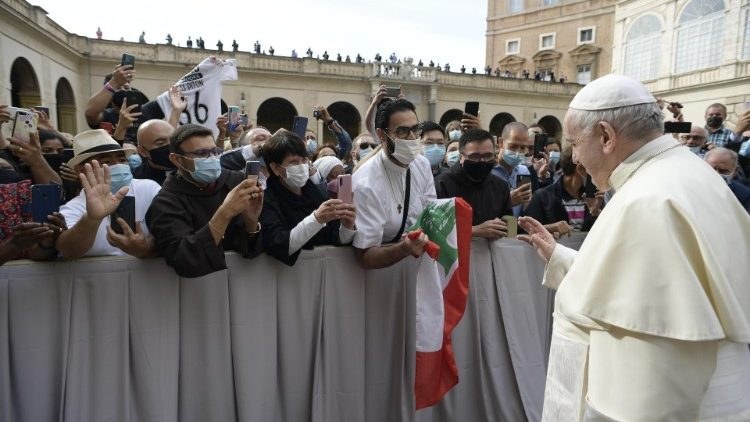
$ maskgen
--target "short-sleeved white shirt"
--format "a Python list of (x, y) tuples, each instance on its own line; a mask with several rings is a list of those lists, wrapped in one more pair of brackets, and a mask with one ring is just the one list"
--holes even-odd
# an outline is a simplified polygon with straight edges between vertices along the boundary
[[(146, 224), (138, 223), (145, 221), (145, 215), (153, 199), (162, 187), (157, 183), (149, 179), (133, 179), (130, 184), (127, 196), (135, 196), (135, 213), (136, 223), (139, 224), (145, 235), (149, 233)], [(106, 216), (101, 222), (97, 232), (95, 240), (92, 246), (83, 256), (120, 256), (127, 254), (115, 246), (110, 245), (106, 238), (107, 234), (107, 227), (110, 226), (110, 217)], [(64, 216), (67, 226), (72, 228), (80, 219), (86, 211), (86, 202), (85, 193), (83, 189), (79, 195), (60, 207), (60, 213)]]
[[(357, 231), (354, 237), (353, 246), (361, 250), (391, 242), (400, 229), (404, 215), (398, 211), (398, 205), (404, 206), (406, 169), (395, 164), (386, 155), (382, 149), (377, 155), (366, 162), (353, 174), (353, 198), (356, 209), (356, 221)], [(421, 154), (409, 165), (411, 182), (410, 200), (406, 228), (412, 225), (429, 201), (436, 199), (434, 182), (429, 161)]]

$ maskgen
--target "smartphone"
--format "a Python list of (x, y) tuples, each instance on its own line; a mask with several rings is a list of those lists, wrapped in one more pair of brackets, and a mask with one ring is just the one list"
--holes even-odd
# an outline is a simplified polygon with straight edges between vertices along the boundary
[(536, 133), (534, 141), (534, 158), (539, 159), (543, 157), (544, 155), (545, 148), (549, 140), (548, 134), (544, 133)]
[(531, 183), (531, 176), (529, 175), (522, 175), (520, 174), (516, 176), (516, 188), (518, 188), (524, 185), (524, 184), (528, 184)]
[(125, 99), (127, 102), (128, 107), (132, 105), (137, 104), (139, 107), (134, 108), (132, 112), (137, 112), (140, 106), (141, 96), (137, 91), (129, 90), (126, 93)]
[(479, 111), (479, 102), (474, 101), (470, 101), (465, 103), (465, 107), (464, 111), (465, 113), (473, 116), (478, 117)]
[(386, 86), (386, 96), (392, 98), (398, 98), (401, 93), (401, 89), (400, 87)]
[(584, 194), (586, 198), (594, 198), (597, 191), (596, 187), (593, 183), (592, 179), (590, 175), (587, 175), (587, 176), (584, 188)]
[(122, 56), (121, 61), (121, 65), (128, 65), (134, 68), (135, 61), (135, 57), (134, 56), (127, 53), (123, 53)]
[(114, 232), (123, 235), (123, 231), (116, 218), (123, 218), (133, 232), (135, 232), (135, 196), (125, 196), (122, 200), (114, 212), (110, 216), (110, 225)]
[(18, 111), (28, 111), (28, 110), (11, 106), (6, 108), (6, 110), (9, 114), (9, 120), (4, 124), (0, 125), (0, 148), (6, 148), (7, 144), (7, 138), (12, 137), (13, 133), (13, 127), (16, 115)]
[(248, 126), (249, 124), (249, 118), (247, 114), (245, 113), (241, 114), (240, 115), (240, 124), (244, 126)]
[(35, 106), (34, 109), (38, 111), (43, 112), (49, 117), (49, 109), (48, 107), (40, 106)]
[(261, 165), (260, 161), (246, 161), (245, 174), (246, 179), (254, 179), (257, 184), (258, 178), (260, 173)]
[(349, 204), (353, 204), (352, 190), (352, 186), (351, 175), (347, 174), (338, 176), (338, 199), (345, 203)]
[(299, 116), (295, 116), (293, 121), (292, 130), (295, 134), (297, 134), (303, 141), (305, 137), (305, 133), (307, 129), (308, 121), (308, 117)]
[(229, 132), (234, 132), (239, 127), (240, 123), (240, 108), (237, 106), (229, 106), (227, 113), (227, 128)]
[(30, 110), (18, 110), (14, 117), (12, 136), (16, 139), (23, 142), (30, 142), (30, 133), (35, 133), (37, 130), (38, 115)]
[(691, 129), (691, 122), (664, 122), (664, 133), (690, 133)]
[(506, 215), (501, 218), (506, 223), (507, 227), (507, 238), (517, 238), (518, 226), (517, 221), (518, 221), (516, 217), (511, 215)]
[(34, 222), (41, 223), (47, 222), (47, 216), (59, 211), (61, 199), (61, 186), (56, 184), (36, 184), (31, 186), (31, 194), (32, 218)]
[(62, 160), (63, 158), (63, 163), (66, 163), (70, 161), (74, 156), (74, 152), (73, 148), (66, 148), (61, 152)]

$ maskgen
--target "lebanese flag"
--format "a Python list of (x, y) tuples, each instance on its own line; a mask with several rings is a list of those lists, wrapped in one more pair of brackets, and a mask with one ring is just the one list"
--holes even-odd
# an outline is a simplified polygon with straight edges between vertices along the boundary
[(455, 361), (450, 337), (451, 333), (462, 317), (466, 306), (468, 293), (472, 219), (472, 208), (461, 198), (438, 199), (428, 204), (411, 230), (423, 230), (438, 247), (426, 248), (427, 254), (422, 257), (417, 276), (416, 293), (416, 359), (415, 398), (417, 410), (434, 405), (454, 386), (458, 383), (458, 371)]

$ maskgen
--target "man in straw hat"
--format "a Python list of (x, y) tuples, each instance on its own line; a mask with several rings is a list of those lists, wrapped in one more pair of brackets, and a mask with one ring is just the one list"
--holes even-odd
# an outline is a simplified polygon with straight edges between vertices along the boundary
[[(143, 221), (146, 213), (153, 199), (160, 190), (160, 186), (152, 180), (133, 179), (124, 150), (104, 129), (84, 131), (73, 138), (74, 156), (67, 164), (79, 174), (83, 189), (80, 194), (61, 207), (60, 212), (64, 217), (70, 229), (62, 233), (55, 244), (62, 257), (73, 259), (85, 256), (120, 255), (128, 254), (138, 257), (146, 257), (156, 255), (153, 239)], [(120, 217), (113, 223), (110, 216), (126, 196), (135, 197), (135, 231)], [(117, 223), (122, 230), (122, 234), (118, 234), (110, 227)]]
[(608, 75), (588, 84), (572, 100), (564, 122), (564, 134), (572, 145), (574, 161), (583, 165), (599, 190), (615, 192), (577, 253), (556, 243), (553, 236), (534, 220), (525, 216), (519, 222), (529, 234), (525, 238), (548, 263), (544, 276), (544, 285), (557, 289), (553, 331), (542, 420), (555, 421), (750, 420), (750, 297), (750, 262), (734, 258), (750, 253), (750, 218), (719, 175), (662, 129), (662, 116), (654, 98), (641, 83), (621, 75)]

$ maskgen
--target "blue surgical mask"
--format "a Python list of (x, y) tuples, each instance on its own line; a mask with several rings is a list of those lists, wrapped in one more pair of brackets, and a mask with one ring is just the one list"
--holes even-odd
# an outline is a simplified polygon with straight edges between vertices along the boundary
[(130, 168), (133, 170), (141, 166), (142, 164), (142, 159), (140, 155), (136, 153), (132, 153), (128, 158), (127, 157)]
[(461, 130), (457, 129), (453, 130), (452, 129), (449, 133), (449, 139), (452, 141), (456, 141), (460, 140), (461, 134), (462, 134)]
[(123, 186), (129, 186), (133, 178), (131, 171), (130, 166), (126, 164), (118, 164), (109, 166), (111, 178), (111, 182), (110, 189), (113, 194), (120, 190)]
[(693, 147), (689, 147), (690, 151), (694, 153), (695, 154), (700, 154), (702, 147), (703, 146), (691, 146)]
[(428, 159), (432, 167), (438, 167), (445, 156), (445, 146), (437, 144), (430, 144), (425, 147), (424, 152), (425, 157)]
[(372, 148), (367, 148), (365, 149), (360, 149), (358, 152), (358, 156), (361, 161), (363, 159), (373, 151)]
[(551, 151), (549, 154), (549, 158), (550, 162), (555, 163), (559, 162), (560, 158), (560, 152), (558, 151)]
[(454, 150), (446, 153), (446, 161), (449, 166), (453, 166), (459, 159), (459, 154), (460, 154), (458, 150)]
[(312, 157), (317, 150), (318, 147), (317, 140), (313, 139), (309, 139), (306, 143), (306, 147), (308, 154)]
[(195, 170), (190, 173), (191, 177), (198, 182), (208, 184), (215, 182), (219, 177), (221, 173), (220, 157), (214, 156), (213, 157), (203, 158), (197, 158), (193, 160), (194, 162)]
[(506, 150), (503, 151), (502, 158), (505, 163), (512, 167), (515, 167), (523, 163), (526, 159), (525, 155), (523, 154), (512, 151)]

